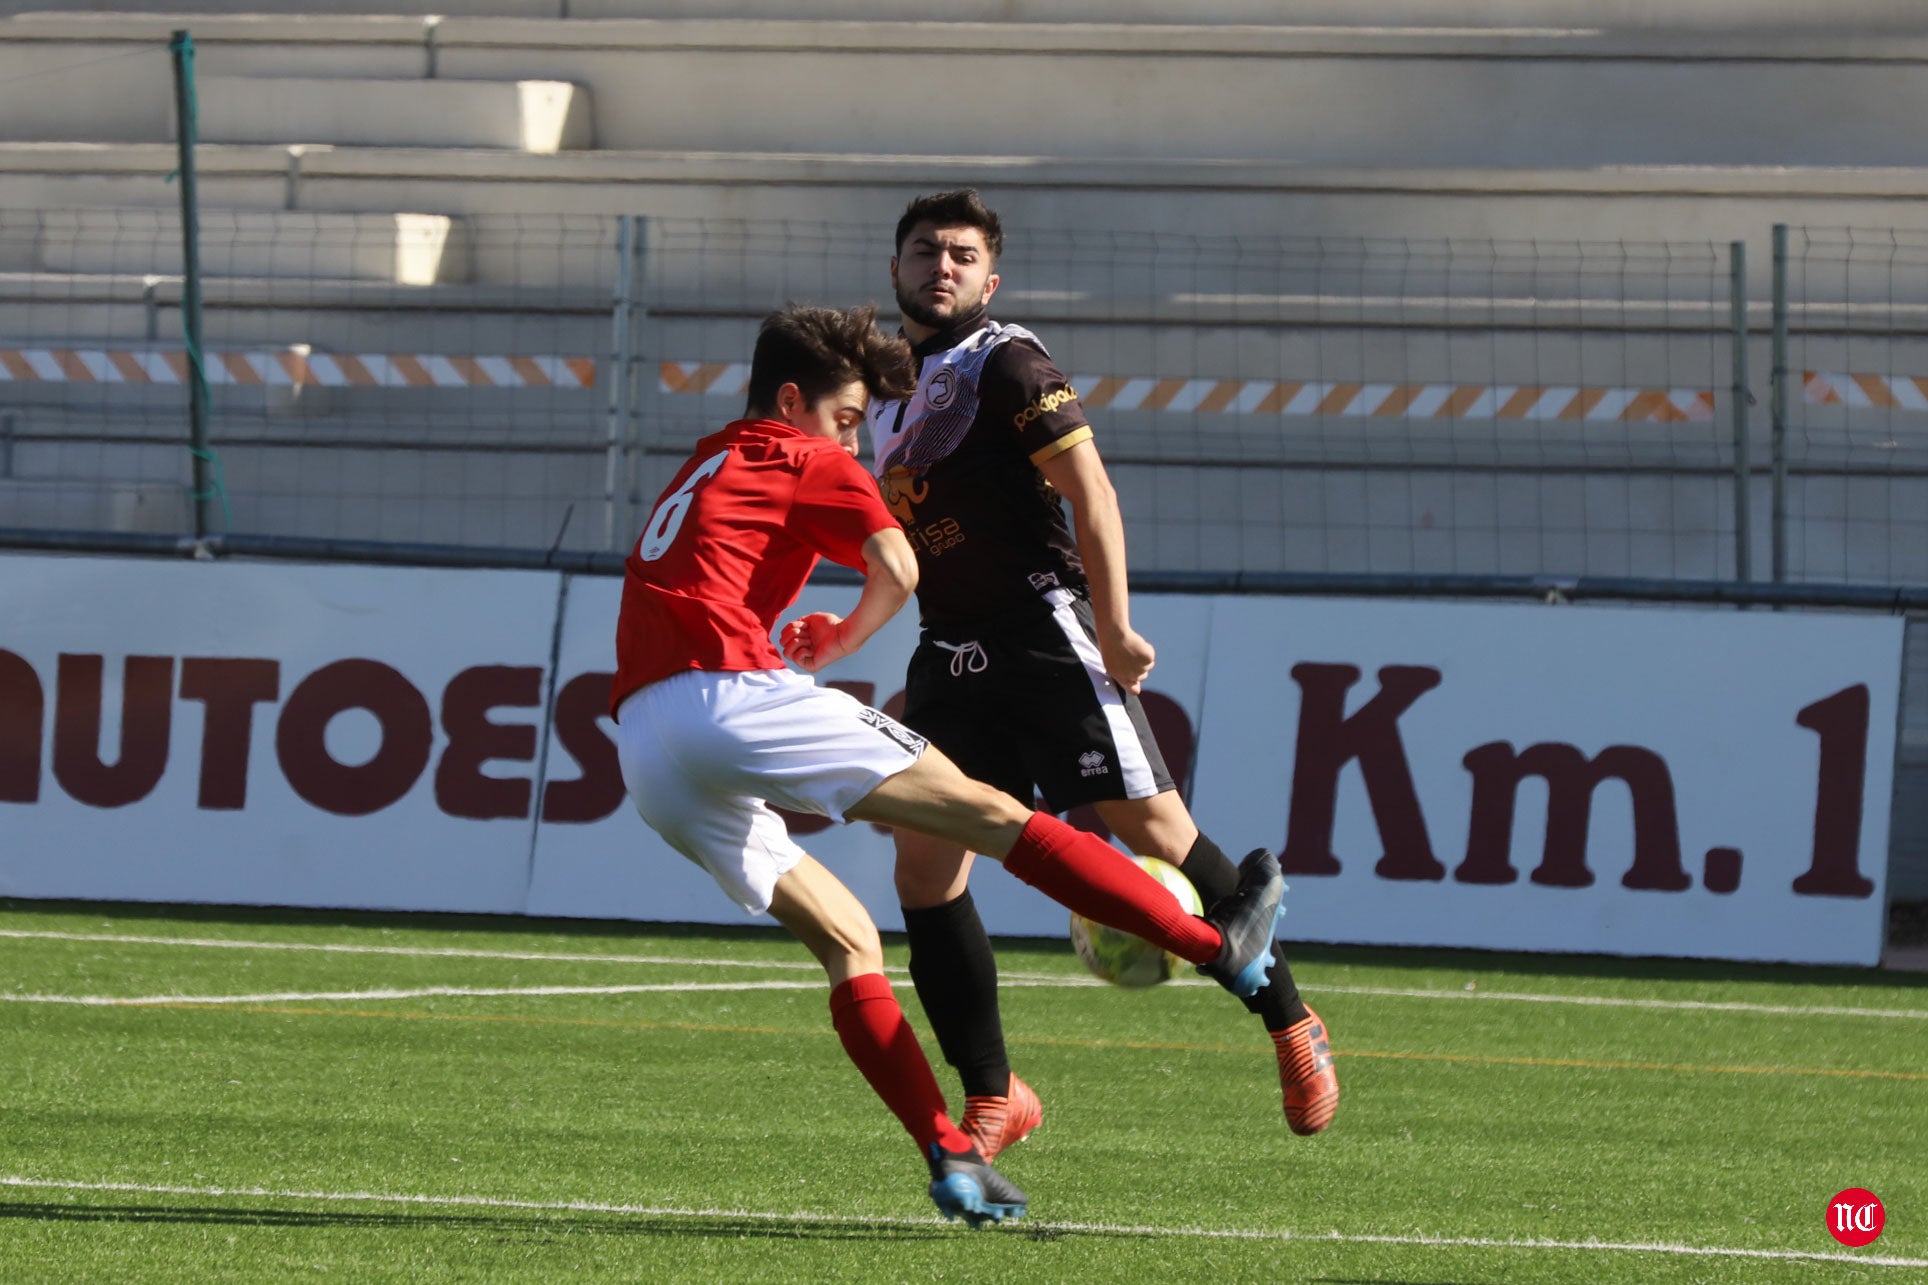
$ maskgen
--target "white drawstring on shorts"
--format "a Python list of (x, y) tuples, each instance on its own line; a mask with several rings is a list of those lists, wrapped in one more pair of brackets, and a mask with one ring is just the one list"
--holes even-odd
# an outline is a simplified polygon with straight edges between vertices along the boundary
[(967, 671), (974, 673), (985, 671), (988, 667), (988, 657), (980, 642), (975, 640), (954, 644), (932, 639), (934, 645), (952, 653), (951, 675), (959, 678)]

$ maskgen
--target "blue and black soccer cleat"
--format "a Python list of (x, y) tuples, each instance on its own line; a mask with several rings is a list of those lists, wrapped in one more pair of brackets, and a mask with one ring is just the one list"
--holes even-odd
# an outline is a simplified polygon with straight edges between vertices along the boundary
[(1025, 1194), (1000, 1174), (974, 1150), (958, 1153), (946, 1153), (938, 1143), (931, 1143), (928, 1160), (932, 1178), (930, 1194), (938, 1209), (948, 1219), (963, 1217), (974, 1229), (988, 1222), (1022, 1218), (1028, 1203)]
[(1255, 849), (1242, 860), (1237, 889), (1210, 907), (1204, 918), (1220, 931), (1223, 941), (1218, 957), (1199, 969), (1239, 997), (1250, 997), (1266, 984), (1275, 962), (1273, 944), (1279, 920), (1283, 917), (1282, 900), (1284, 885), (1278, 859), (1267, 849)]

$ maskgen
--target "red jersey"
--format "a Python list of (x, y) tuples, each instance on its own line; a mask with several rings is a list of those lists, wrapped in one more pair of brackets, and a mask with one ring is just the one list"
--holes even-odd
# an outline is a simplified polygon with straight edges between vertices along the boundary
[(702, 440), (660, 499), (625, 564), (625, 586), (617, 630), (617, 665), (610, 710), (639, 688), (684, 670), (735, 671), (785, 668), (785, 661), (770, 637), (779, 614), (795, 602), (821, 555), (863, 571), (862, 547), (872, 535), (899, 525), (884, 505), (872, 475), (837, 443), (772, 420), (741, 420)]

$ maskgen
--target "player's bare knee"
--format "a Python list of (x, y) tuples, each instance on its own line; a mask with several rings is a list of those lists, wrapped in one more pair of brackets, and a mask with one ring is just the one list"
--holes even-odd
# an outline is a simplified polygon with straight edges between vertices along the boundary
[(958, 895), (952, 889), (960, 880), (953, 867), (940, 868), (914, 859), (908, 860), (900, 857), (894, 873), (894, 881), (900, 904), (909, 909), (921, 909), (943, 904)]
[[(862, 921), (840, 924), (832, 938), (832, 944), (837, 953), (837, 961), (846, 977), (881, 972), (883, 968), (883, 958), (880, 935), (874, 923), (866, 916)], [(825, 964), (835, 977), (837, 969), (830, 959), (825, 959)]]

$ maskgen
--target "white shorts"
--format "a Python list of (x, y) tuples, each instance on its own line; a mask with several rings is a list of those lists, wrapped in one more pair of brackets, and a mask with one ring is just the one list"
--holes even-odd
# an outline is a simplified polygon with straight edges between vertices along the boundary
[(776, 882), (804, 855), (770, 805), (845, 821), (845, 810), (916, 761), (928, 742), (885, 715), (836, 690), (818, 686), (811, 677), (787, 669), (738, 672), (687, 671), (645, 686), (625, 699), (619, 709), (616, 741), (623, 778), (632, 800), (645, 821), (679, 852), (706, 870), (732, 899), (753, 915), (768, 911)]

